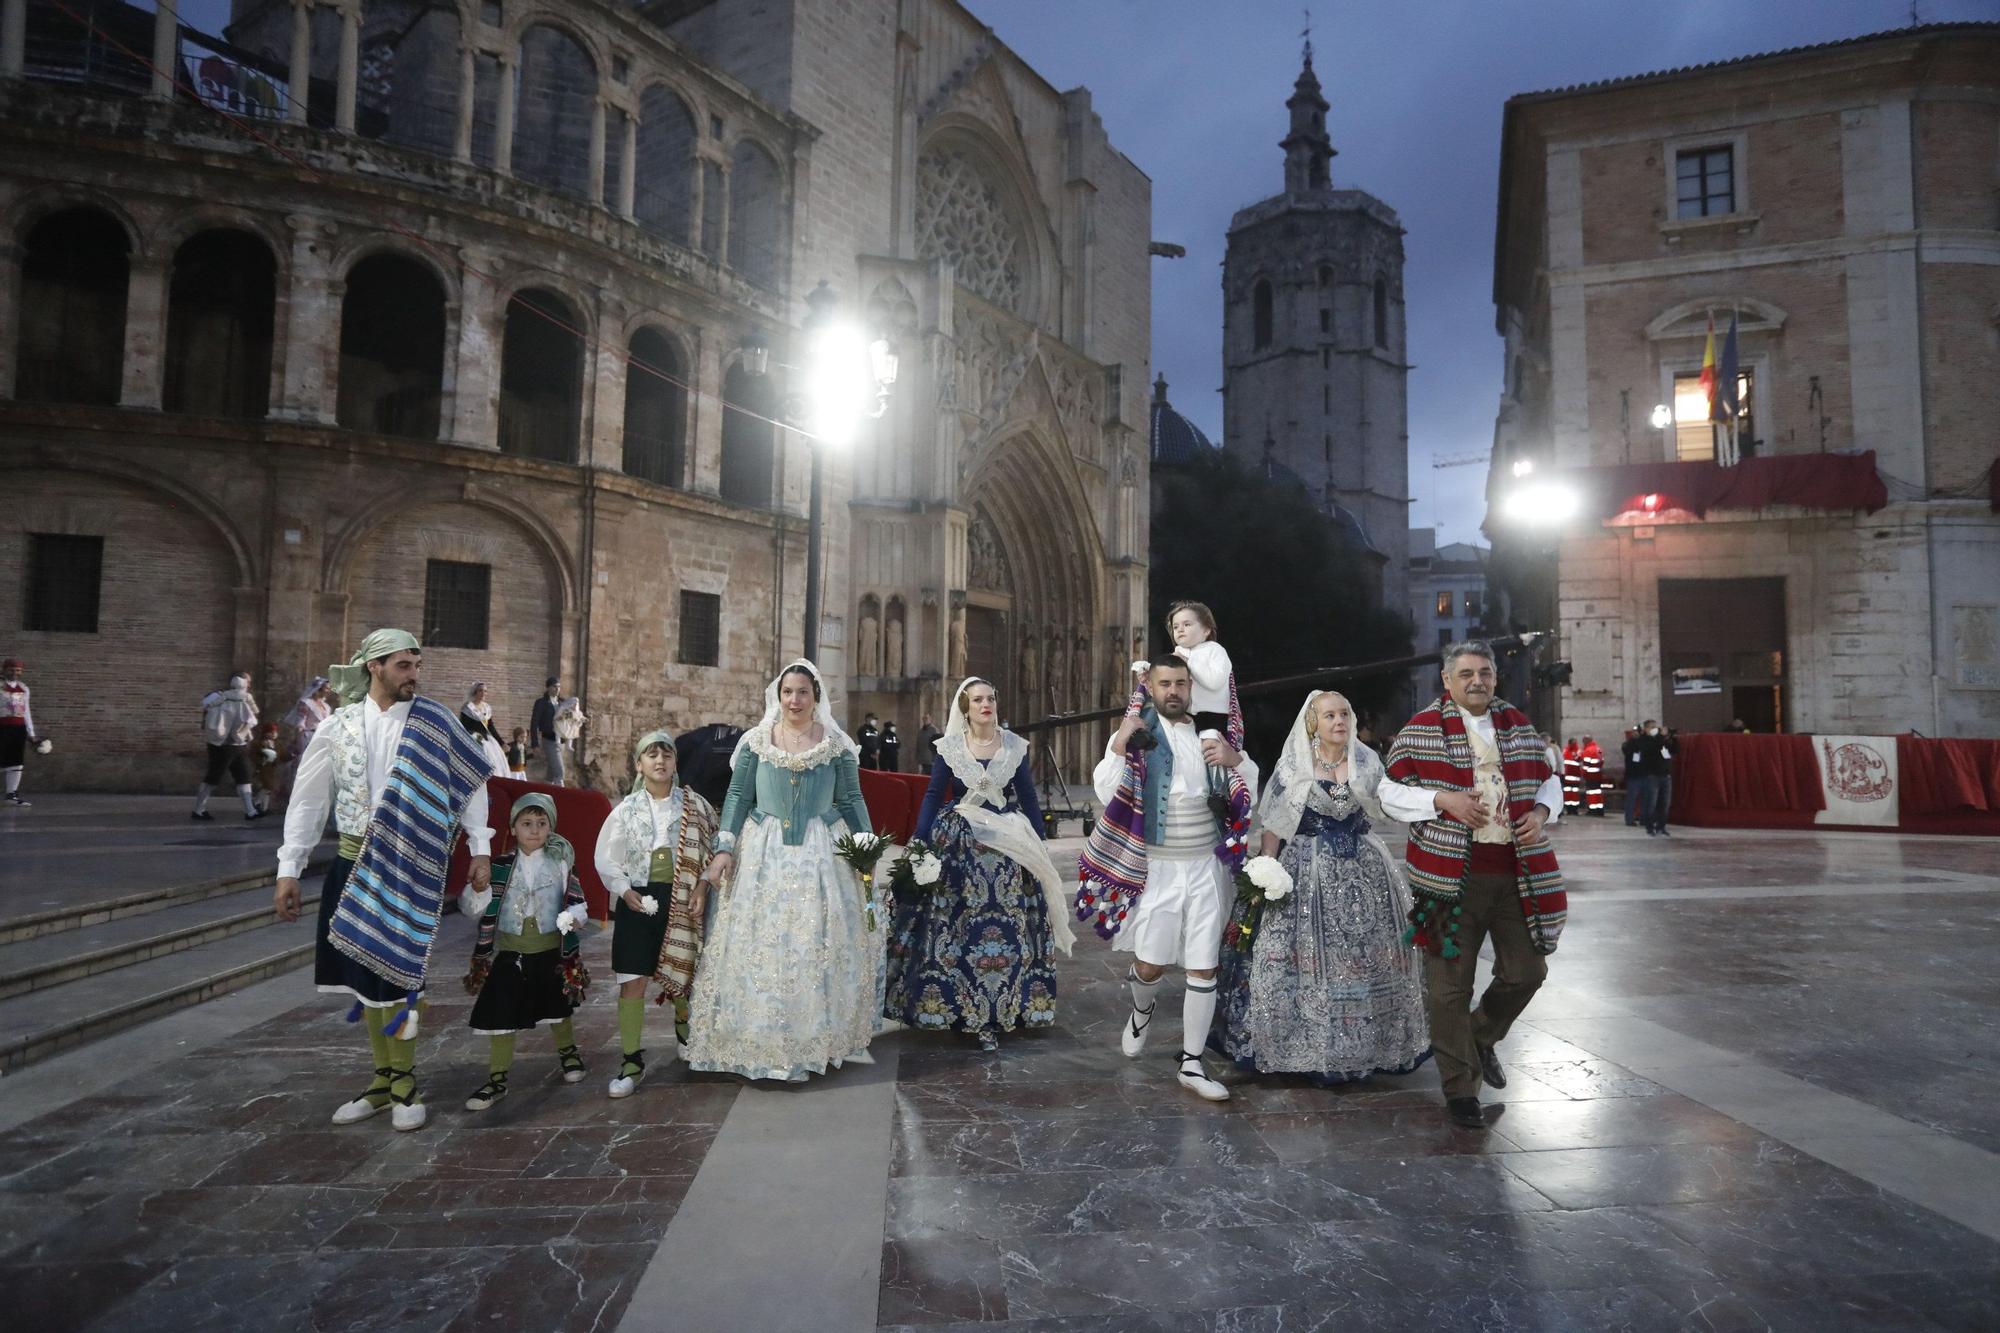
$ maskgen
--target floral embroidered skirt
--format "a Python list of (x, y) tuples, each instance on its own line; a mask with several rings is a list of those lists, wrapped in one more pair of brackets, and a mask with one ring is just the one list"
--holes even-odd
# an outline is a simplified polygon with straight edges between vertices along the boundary
[(947, 810), (935, 821), (931, 839), (942, 863), (942, 875), (930, 894), (897, 905), (890, 940), (889, 975), (884, 1015), (922, 1030), (971, 1032), (1048, 1026), (1054, 1023), (1057, 983), (1043, 888), (1018, 862), (979, 846), (964, 818)]
[(747, 822), (740, 837), (734, 879), (718, 896), (691, 997), (686, 1059), (692, 1069), (733, 1073), (752, 1078), (800, 1081), (863, 1053), (876, 1033), (885, 931), (867, 929), (858, 877), (834, 853), (834, 838), (822, 821), (813, 819), (800, 846), (787, 846), (776, 818)]

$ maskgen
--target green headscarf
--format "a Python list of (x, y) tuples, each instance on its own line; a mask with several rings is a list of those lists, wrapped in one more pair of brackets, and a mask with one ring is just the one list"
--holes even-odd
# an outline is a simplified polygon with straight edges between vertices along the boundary
[(343, 704), (357, 702), (369, 692), (369, 677), (367, 663), (401, 651), (422, 651), (417, 639), (407, 631), (390, 628), (380, 628), (365, 637), (350, 663), (329, 665), (327, 672), (331, 686), (340, 696)]
[(574, 865), (576, 860), (573, 846), (554, 831), (557, 823), (556, 804), (551, 796), (540, 792), (528, 792), (517, 799), (510, 810), (508, 827), (526, 810), (535, 809), (544, 813), (550, 825), (551, 833), (542, 851), (550, 857)]
[[(635, 742), (632, 752), (635, 768), (645, 751), (655, 745), (662, 745), (671, 753), (675, 751), (674, 739), (670, 732), (662, 728), (648, 732)], [(628, 794), (634, 794), (642, 790), (644, 786), (643, 773), (635, 772), (634, 782)]]

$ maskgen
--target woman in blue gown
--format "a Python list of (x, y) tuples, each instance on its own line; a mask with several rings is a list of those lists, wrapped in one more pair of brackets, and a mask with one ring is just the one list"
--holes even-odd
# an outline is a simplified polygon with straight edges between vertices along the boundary
[(1025, 740), (999, 726), (996, 689), (976, 676), (963, 682), (955, 695), (914, 836), (937, 853), (943, 868), (936, 884), (897, 904), (891, 933), (884, 1015), (918, 1029), (975, 1034), (984, 1049), (996, 1049), (1002, 1032), (1054, 1023), (1057, 987), (1053, 955), (1057, 948), (1068, 954), (1073, 938), (1062, 899), (1062, 887), (1042, 842), (1042, 823)]

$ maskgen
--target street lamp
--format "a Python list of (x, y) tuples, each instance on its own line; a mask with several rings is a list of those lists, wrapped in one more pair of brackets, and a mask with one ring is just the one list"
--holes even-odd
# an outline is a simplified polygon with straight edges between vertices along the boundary
[(804, 637), (804, 657), (817, 662), (821, 613), (823, 446), (843, 447), (852, 442), (863, 420), (879, 418), (886, 412), (889, 394), (898, 374), (898, 358), (886, 338), (870, 339), (860, 326), (837, 317), (838, 296), (823, 278), (805, 299), (809, 310), (804, 326), (806, 353), (801, 409), (811, 453)]

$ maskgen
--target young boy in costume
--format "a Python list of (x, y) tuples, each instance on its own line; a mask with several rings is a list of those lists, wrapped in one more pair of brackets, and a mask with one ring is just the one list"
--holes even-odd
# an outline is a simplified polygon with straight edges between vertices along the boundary
[(629, 1097), (644, 1074), (643, 1027), (646, 984), (658, 980), (661, 988), (657, 1001), (674, 1003), (676, 1040), (684, 1047), (688, 1039), (688, 1000), (699, 952), (707, 887), (700, 878), (712, 855), (719, 818), (712, 804), (677, 781), (674, 739), (665, 729), (641, 735), (633, 750), (638, 773), (630, 794), (613, 810), (599, 837), (594, 861), (614, 905), (613, 965), (619, 985), (618, 1016), (622, 1063), (608, 1090), (611, 1098)]
[(585, 898), (576, 873), (574, 847), (556, 833), (556, 808), (552, 797), (534, 791), (518, 798), (510, 811), (515, 850), (493, 859), (491, 891), (467, 890), (466, 912), (479, 915), (477, 941), (465, 986), (477, 999), (469, 1019), (471, 1028), (490, 1037), (489, 1079), (466, 1101), (467, 1110), (483, 1112), (505, 1096), (517, 1033), (549, 1024), (565, 1083), (580, 1082), (586, 1068), (575, 1039), (572, 1015), (590, 980), (581, 959), (579, 933), (586, 917)]

